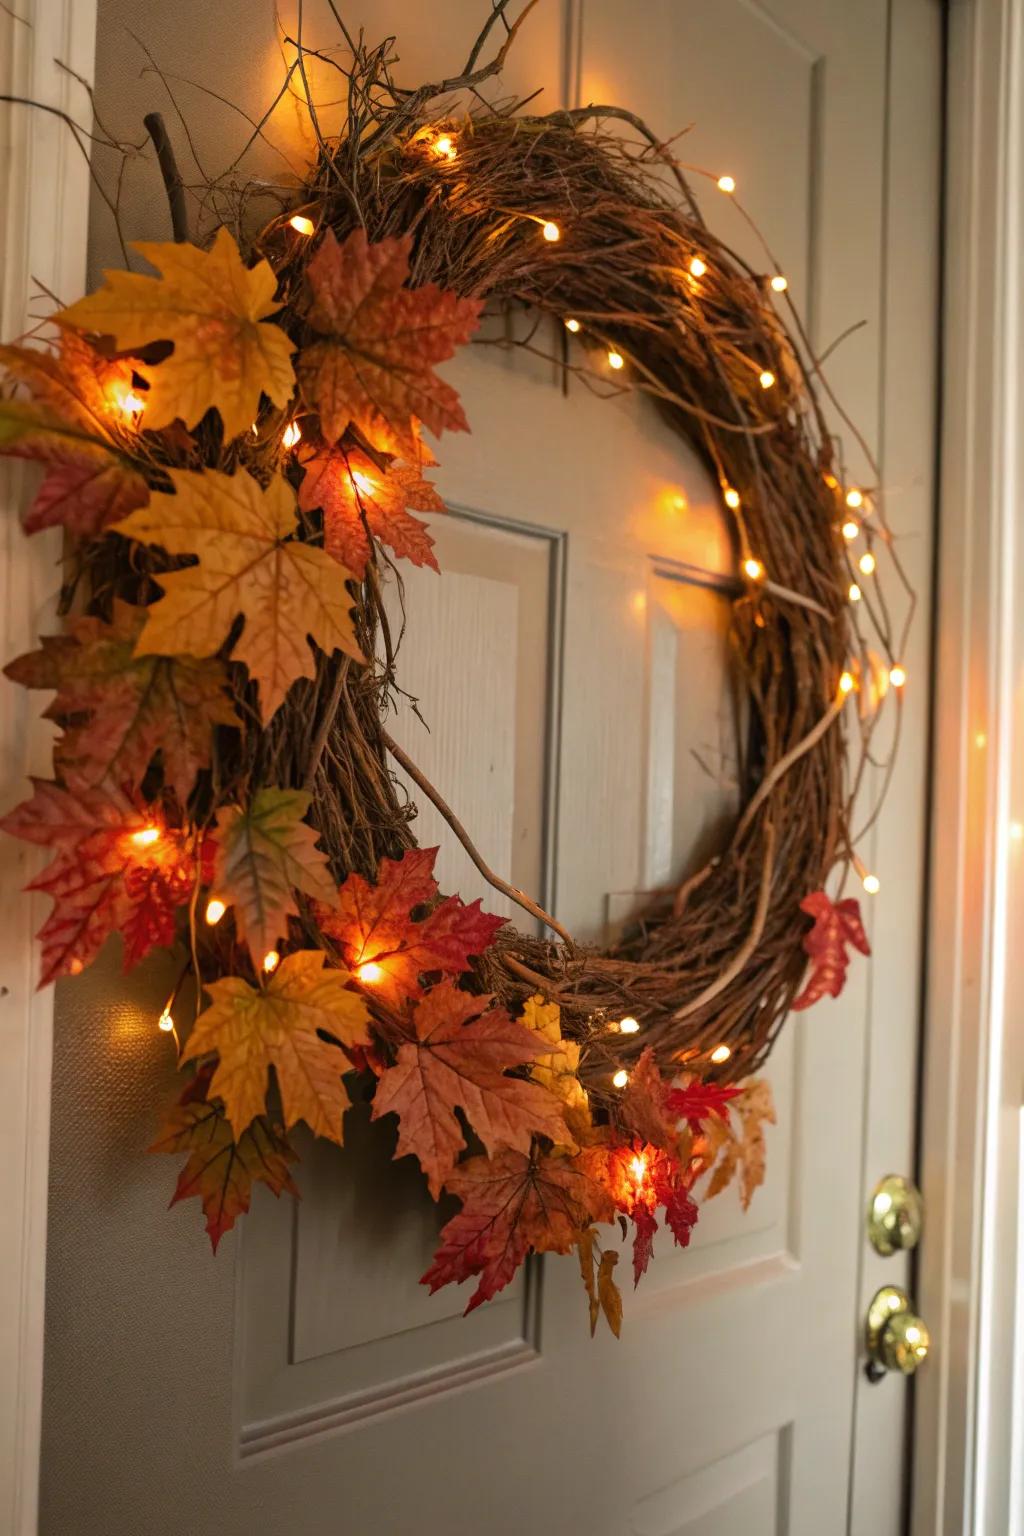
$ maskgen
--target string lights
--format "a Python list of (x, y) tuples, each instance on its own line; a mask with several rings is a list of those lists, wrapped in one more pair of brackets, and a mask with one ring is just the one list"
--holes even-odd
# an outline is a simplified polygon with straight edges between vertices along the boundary
[(720, 190), (725, 193), (730, 194), (734, 193), (736, 189), (736, 183), (734, 179), (731, 175), (726, 174), (719, 177), (717, 181), (717, 185)]
[(574, 334), (578, 333), (581, 329), (581, 325), (580, 321), (571, 317), (564, 321), (565, 328), (570, 332)]
[(766, 390), (772, 388), (776, 382), (775, 374), (771, 370), (765, 369), (759, 374), (759, 381), (762, 388)]
[(561, 231), (559, 225), (553, 221), (544, 221), (542, 228), (542, 234), (545, 240), (552, 243), (558, 242), (561, 238)]
[(891, 686), (896, 689), (900, 689), (906, 684), (907, 678), (907, 674), (902, 665), (897, 664), (890, 668), (888, 676)]
[(212, 897), (207, 904), (205, 912), (205, 920), (208, 925), (215, 926), (223, 917), (227, 909), (226, 904), (218, 898)]
[(620, 1068), (614, 1074), (612, 1078), (612, 1083), (614, 1087), (621, 1089), (625, 1087), (629, 1080), (629, 1072), (624, 1068)]
[(291, 422), (286, 427), (282, 435), (282, 442), (285, 449), (291, 449), (295, 447), (301, 439), (302, 435), (301, 429), (297, 422)]
[(308, 216), (297, 214), (291, 217), (288, 222), (291, 228), (299, 234), (305, 237), (311, 237), (315, 230), (315, 226), (313, 222)]
[(720, 1043), (710, 1054), (710, 1061), (717, 1065), (723, 1064), (730, 1059), (732, 1053), (730, 1047), (724, 1043)]
[(263, 956), (262, 967), (263, 971), (267, 974), (272, 974), (277, 968), (280, 962), (281, 957), (279, 953), (276, 949), (271, 949)]
[(699, 278), (705, 275), (707, 271), (707, 266), (704, 260), (698, 255), (693, 257), (689, 264), (689, 271), (694, 278)]
[(851, 583), (848, 592), (848, 598), (851, 603), (855, 603), (860, 601), (862, 597), (861, 589), (857, 583)]
[(841, 531), (844, 538), (850, 543), (859, 536), (860, 530), (860, 525), (851, 519), (843, 523)]
[(741, 501), (740, 495), (736, 489), (730, 486), (726, 486), (723, 493), (723, 498), (727, 506), (732, 510), (736, 510), (740, 507)]
[(617, 350), (609, 349), (607, 356), (608, 364), (613, 370), (618, 371), (624, 367), (624, 357)]
[(743, 564), (743, 570), (745, 575), (752, 581), (761, 581), (765, 575), (765, 568), (762, 562), (755, 558), (751, 557), (745, 560)]
[(853, 509), (860, 508), (863, 504), (864, 499), (863, 494), (859, 488), (855, 487), (851, 487), (847, 492), (845, 498), (847, 506)]
[(624, 1034), (634, 1034), (638, 1032), (640, 1028), (639, 1022), (633, 1016), (627, 1016), (618, 1021), (618, 1031)]
[(370, 961), (357, 966), (356, 975), (361, 982), (371, 985), (378, 983), (384, 978), (385, 973), (383, 968), (377, 963)]
[(788, 287), (788, 280), (781, 274), (776, 274), (771, 278), (770, 287), (777, 293), (782, 293), (786, 291)]
[(866, 551), (860, 558), (858, 562), (859, 568), (862, 573), (866, 575), (870, 575), (875, 571), (877, 562), (875, 556), (871, 551)]
[(132, 834), (132, 840), (137, 846), (144, 847), (151, 846), (160, 839), (160, 829), (152, 824)]

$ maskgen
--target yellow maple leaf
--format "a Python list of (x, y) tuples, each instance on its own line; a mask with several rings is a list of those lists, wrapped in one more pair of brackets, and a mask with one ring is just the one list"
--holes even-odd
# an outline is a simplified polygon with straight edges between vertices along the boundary
[(276, 711), (295, 679), (315, 676), (309, 636), (327, 655), (339, 648), (357, 660), (364, 660), (355, 637), (345, 580), (351, 575), (322, 550), (293, 538), (297, 524), (295, 494), (286, 481), (276, 475), (265, 491), (244, 471), (232, 476), (210, 471), (171, 471), (176, 494), (154, 493), (149, 504), (115, 525), (118, 531), (141, 542), (158, 545), (172, 554), (195, 554), (199, 565), (158, 575), (165, 596), (149, 608), (135, 654), (211, 656), (219, 651), (239, 613), (246, 619), (232, 656), (245, 664), (258, 685), (265, 719)]
[(752, 1079), (745, 1084), (740, 1094), (729, 1103), (729, 1112), (739, 1118), (740, 1134), (736, 1134), (730, 1122), (715, 1116), (710, 1117), (702, 1130), (706, 1165), (715, 1167), (704, 1198), (712, 1198), (729, 1186), (739, 1171), (740, 1177), (740, 1197), (743, 1210), (748, 1209), (755, 1191), (764, 1181), (766, 1170), (765, 1124), (776, 1124), (776, 1119), (771, 1084), (767, 1079)]
[(589, 1099), (578, 1077), (580, 1049), (578, 1044), (563, 1039), (560, 1029), (560, 1007), (554, 1003), (546, 1003), (539, 994), (527, 999), (523, 1007), (522, 1020), (526, 1027), (553, 1045), (554, 1050), (538, 1058), (531, 1068), (531, 1075), (539, 1084), (555, 1094), (571, 1109), (586, 1113), (589, 1122)]
[(150, 384), (145, 400), (145, 426), (157, 430), (179, 417), (191, 427), (213, 406), (219, 411), (228, 439), (248, 430), (258, 413), (261, 392), (284, 409), (294, 389), (291, 340), (279, 326), (261, 323), (280, 307), (273, 301), (278, 281), (267, 260), (247, 269), (229, 231), (222, 227), (208, 252), (188, 243), (135, 242), (133, 248), (161, 272), (159, 277), (116, 270), (104, 271), (105, 286), (62, 311), (56, 318), (61, 324), (112, 337), (120, 350), (135, 350), (159, 341), (173, 342), (174, 352), (159, 363), (138, 362), (137, 370)]
[(236, 1141), (265, 1107), (269, 1067), (275, 1069), (286, 1128), (303, 1119), (315, 1133), (342, 1143), (342, 1116), (350, 1101), (341, 1075), (351, 1067), (342, 1051), (320, 1038), (321, 1030), (346, 1046), (369, 1044), (367, 1007), (361, 996), (347, 987), (349, 976), (343, 969), (324, 969), (325, 955), (319, 951), (299, 951), (285, 957), (260, 990), (238, 977), (225, 977), (207, 986), (212, 1002), (197, 1021), (181, 1059), (190, 1060), (216, 1051), (219, 1061), (210, 1083), (210, 1098), (222, 1098)]

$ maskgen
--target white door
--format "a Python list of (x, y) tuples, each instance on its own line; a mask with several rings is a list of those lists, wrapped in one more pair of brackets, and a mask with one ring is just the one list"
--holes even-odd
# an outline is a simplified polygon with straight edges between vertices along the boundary
[[(873, 1285), (906, 1278), (898, 1260), (866, 1260), (864, 1193), (885, 1172), (912, 1172), (925, 757), (926, 621), (920, 618), (906, 663), (912, 680), (902, 754), (884, 818), (860, 852), (883, 882), (869, 917), (876, 956), (854, 970), (846, 995), (790, 1022), (770, 1064), (779, 1122), (768, 1138), (768, 1180), (745, 1216), (733, 1191), (705, 1207), (690, 1250), (661, 1247), (640, 1292), (627, 1297), (622, 1340), (590, 1336), (574, 1260), (537, 1262), (502, 1296), (463, 1321), (464, 1295), (418, 1288), (439, 1224), (412, 1163), (383, 1161), (387, 1129), (352, 1123), (347, 1148), (304, 1146), (298, 1207), (257, 1197), (251, 1217), (211, 1261), (194, 1209), (162, 1210), (174, 1182), (169, 1164), (140, 1155), (171, 1086), (166, 1041), (152, 1026), (165, 978), (120, 975), (113, 960), (62, 989), (58, 1003), (42, 1508), (44, 1536), (241, 1536), (253, 1532), (473, 1536), (895, 1536), (901, 1529), (907, 1387), (893, 1379), (871, 1387), (860, 1370), (860, 1324)], [(533, 360), (478, 350), (448, 371), (462, 393), (474, 433), (444, 442), (439, 482), (454, 511), (435, 525), (443, 574), (407, 572), (410, 621), (401, 674), (433, 731), (406, 716), (397, 731), (495, 863), (582, 936), (597, 936), (709, 846), (732, 804), (726, 630), (733, 556), (709, 475), (635, 398), (603, 403)], [(680, 158), (736, 177), (740, 198), (763, 226), (819, 349), (862, 320), (828, 365), (834, 387), (883, 461), (892, 515), (918, 590), (927, 597), (935, 351), (940, 15), (930, 0), (645, 0), (540, 5), (520, 35), (504, 85), (509, 92), (545, 87), (544, 101), (623, 102), (668, 136), (692, 121)], [(140, 20), (126, 0), (100, 0), (99, 107), (128, 134), (156, 88), (123, 67), (124, 24), (141, 25), (167, 73), (199, 78), (258, 116), (276, 69), (271, 5), (161, 0)], [(402, 38), (400, 78), (412, 83), (460, 66), (481, 19), (477, 0), (353, 4), (345, 19)], [(218, 165), (238, 126), (216, 103), (189, 93), (187, 110), (203, 156)], [(423, 813), (421, 841), (443, 841), (442, 883), (502, 911), (433, 817)], [(737, 210), (708, 182), (703, 205), (715, 227), (761, 262)], [(144, 236), (165, 233), (160, 203), (135, 195)], [(327, 8), (306, 8), (306, 26), (327, 36)], [(854, 474), (867, 474), (854, 441), (843, 441)]]

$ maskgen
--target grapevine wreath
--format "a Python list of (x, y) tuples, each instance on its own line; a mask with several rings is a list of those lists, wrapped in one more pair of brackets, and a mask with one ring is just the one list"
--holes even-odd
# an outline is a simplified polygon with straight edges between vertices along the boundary
[[(849, 485), (824, 412), (827, 385), (769, 254), (758, 272), (710, 232), (679, 162), (631, 112), (600, 106), (540, 115), (484, 103), (476, 88), (501, 68), (517, 27), (498, 0), (461, 76), (408, 92), (391, 81), (392, 48), (346, 37), (347, 112), (339, 136), (326, 136), (310, 92), (301, 36), (284, 86), (305, 96), (318, 151), (304, 187), (284, 193), (223, 181), (201, 190), (221, 217), (212, 243), (189, 242), (184, 191), (162, 120), (147, 118), (170, 198), (176, 241), (136, 245), (151, 273), (108, 271), (99, 290), (56, 314), (59, 341), (1, 348), (0, 451), (44, 466), (25, 532), (58, 526), (66, 532), (65, 629), (7, 667), (16, 683), (53, 692), (54, 769), (2, 825), (53, 854), (32, 886), (54, 900), (42, 933), (42, 984), (81, 972), (116, 931), (129, 968), (158, 946), (180, 946), (182, 976), (159, 1021), (168, 1031), (193, 997), (196, 1017), (179, 1057), (187, 1081), (155, 1144), (186, 1156), (175, 1197), (199, 1196), (213, 1247), (248, 1207), (253, 1181), (294, 1194), (292, 1127), (340, 1142), (351, 1095), (397, 1126), (396, 1157), (417, 1157), (432, 1195), (458, 1198), (424, 1283), (475, 1280), (469, 1308), (499, 1292), (530, 1252), (578, 1252), (593, 1328), (602, 1313), (617, 1334), (622, 1312), (607, 1231), (632, 1232), (634, 1279), (646, 1270), (659, 1221), (685, 1246), (698, 1213), (693, 1188), (710, 1170), (709, 1196), (738, 1176), (744, 1204), (764, 1175), (764, 1122), (774, 1119), (768, 1083), (755, 1078), (787, 1013), (842, 990), (850, 947), (869, 953), (856, 900), (829, 897), (851, 866), (873, 888), (853, 849), (852, 812), (880, 714), (905, 682), (875, 560), (902, 577), (876, 492)], [(736, 529), (737, 577), (731, 636), (748, 701), (739, 773), (743, 806), (726, 845), (678, 889), (660, 894), (612, 949), (583, 944), (484, 864), (454, 812), (388, 733), (401, 681), (401, 649), (381, 596), (404, 560), (438, 569), (421, 512), (442, 513), (424, 437), (468, 428), (457, 392), (433, 372), (488, 321), (521, 310), (533, 318), (525, 338), (499, 326), (492, 343), (557, 353), (567, 385), (647, 394), (713, 472)], [(487, 879), (529, 914), (523, 931), (438, 889), (396, 766), (436, 805)], [(252, 210), (269, 195), (278, 203), (254, 236)], [(479, 63), (499, 23), (507, 34), (490, 63)]]

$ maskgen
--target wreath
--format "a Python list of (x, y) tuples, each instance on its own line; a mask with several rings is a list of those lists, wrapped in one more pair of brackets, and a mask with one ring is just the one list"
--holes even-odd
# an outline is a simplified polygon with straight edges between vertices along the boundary
[[(764, 1125), (774, 1120), (769, 1085), (756, 1077), (787, 1014), (842, 990), (850, 947), (869, 953), (856, 899), (832, 899), (850, 869), (877, 887), (855, 854), (852, 815), (878, 721), (905, 681), (876, 561), (902, 577), (876, 489), (850, 485), (824, 406), (842, 419), (769, 252), (758, 272), (711, 233), (680, 163), (634, 114), (604, 105), (534, 117), (521, 106), (487, 107), (475, 91), (501, 68), (517, 29), (498, 0), (461, 76), (408, 92), (391, 81), (392, 47), (351, 40), (345, 130), (326, 137), (309, 91), (300, 36), (287, 84), (304, 89), (319, 150), (305, 183), (247, 238), (252, 191), (225, 180), (208, 190), (223, 215), (211, 244), (188, 241), (184, 192), (162, 120), (147, 118), (169, 194), (176, 241), (135, 246), (156, 274), (109, 270), (100, 289), (57, 313), (58, 342), (1, 348), (0, 450), (45, 468), (24, 528), (66, 531), (65, 629), (6, 667), (15, 682), (54, 693), (46, 713), (59, 727), (52, 773), (1, 824), (54, 856), (31, 886), (54, 899), (41, 938), (43, 984), (81, 971), (117, 931), (127, 969), (159, 946), (181, 946), (181, 976), (158, 1021), (168, 1032), (193, 997), (195, 1018), (179, 1058), (188, 1080), (154, 1147), (187, 1155), (174, 1197), (199, 1196), (213, 1248), (249, 1205), (253, 1182), (297, 1195), (289, 1134), (297, 1122), (340, 1145), (351, 1091), (397, 1122), (396, 1157), (415, 1156), (433, 1195), (459, 1199), (424, 1283), (476, 1281), (467, 1311), (505, 1287), (529, 1252), (578, 1252), (593, 1328), (602, 1313), (617, 1334), (622, 1312), (606, 1225), (632, 1226), (634, 1280), (646, 1270), (659, 1221), (685, 1246), (698, 1215), (693, 1189), (709, 1171), (708, 1197), (738, 1177), (745, 1206), (764, 1173)], [(530, 897), (487, 868), (453, 810), (387, 732), (401, 681), (401, 648), (382, 599), (402, 560), (438, 569), (423, 512), (442, 513), (424, 437), (469, 428), (458, 394), (434, 369), (510, 309), (533, 317), (527, 337), (490, 339), (557, 356), (568, 384), (645, 393), (713, 472), (736, 531), (738, 576), (730, 636), (748, 701), (740, 767), (742, 808), (726, 845), (678, 889), (662, 893), (611, 949), (578, 942)], [(439, 890), (395, 766), (440, 810), (487, 880), (530, 914), (529, 932)], [(478, 63), (499, 19), (508, 34), (489, 64)]]

